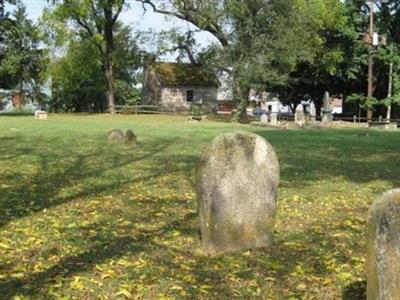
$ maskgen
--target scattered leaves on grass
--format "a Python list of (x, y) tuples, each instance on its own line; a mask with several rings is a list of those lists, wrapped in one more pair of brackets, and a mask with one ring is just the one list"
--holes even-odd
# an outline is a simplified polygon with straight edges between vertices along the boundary
[[(275, 243), (270, 249), (250, 250), (213, 257), (206, 257), (201, 249), (194, 182), (194, 167), (200, 151), (216, 135), (239, 128), (243, 130), (260, 130), (248, 126), (209, 122), (191, 126), (180, 117), (150, 116), (91, 116), (51, 115), (51, 126), (26, 118), (7, 118), (0, 132), (0, 299), (52, 298), (57, 299), (166, 299), (186, 298), (223, 299), (234, 297), (245, 299), (257, 298), (274, 299), (340, 299), (349, 286), (364, 280), (365, 249), (364, 232), (365, 217), (369, 204), (383, 190), (400, 185), (398, 144), (400, 136), (381, 131), (364, 140), (354, 140), (356, 130), (288, 131), (256, 131), (271, 142), (278, 154), (281, 170)], [(134, 149), (120, 145), (107, 145), (105, 133), (112, 127), (134, 128), (140, 139), (140, 145)], [(10, 128), (26, 128), (11, 140)]]

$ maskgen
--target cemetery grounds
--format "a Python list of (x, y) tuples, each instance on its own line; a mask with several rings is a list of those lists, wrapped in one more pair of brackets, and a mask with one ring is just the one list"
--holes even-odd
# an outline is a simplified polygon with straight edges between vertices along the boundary
[[(242, 125), (210, 121), (189, 124), (185, 117), (169, 116), (51, 115), (47, 121), (38, 121), (30, 117), (0, 117), (0, 299), (259, 299), (365, 299), (365, 225), (368, 208), (376, 196), (388, 189), (400, 186), (400, 133), (365, 129), (271, 130)], [(194, 182), (195, 163), (206, 144), (217, 135), (235, 130), (252, 131), (266, 138), (276, 150), (281, 170), (274, 246), (269, 249), (258, 249), (211, 257), (205, 256), (201, 249)], [(107, 132), (110, 128), (133, 129), (140, 144), (136, 147), (107, 144)]]

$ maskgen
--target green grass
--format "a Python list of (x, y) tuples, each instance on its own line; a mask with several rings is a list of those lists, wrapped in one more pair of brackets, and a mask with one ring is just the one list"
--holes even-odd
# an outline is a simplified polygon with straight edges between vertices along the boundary
[[(146, 299), (226, 299), (230, 298), (253, 299), (361, 299), (365, 288), (365, 221), (368, 208), (375, 197), (387, 189), (400, 186), (400, 132), (369, 131), (367, 136), (358, 134), (363, 130), (277, 131), (219, 122), (189, 123), (182, 117), (150, 116), (114, 116), (50, 115), (48, 121), (38, 121), (30, 117), (0, 117), (0, 299), (44, 299), (117, 299), (121, 298)], [(202, 253), (200, 241), (196, 199), (194, 191), (194, 168), (196, 160), (206, 144), (217, 135), (234, 130), (253, 131), (265, 137), (275, 148), (280, 161), (281, 173), (278, 202), (279, 206), (274, 245), (271, 249), (252, 250), (209, 258)], [(134, 148), (123, 145), (110, 145), (106, 143), (107, 131), (112, 128), (133, 129), (138, 136), (139, 146)]]

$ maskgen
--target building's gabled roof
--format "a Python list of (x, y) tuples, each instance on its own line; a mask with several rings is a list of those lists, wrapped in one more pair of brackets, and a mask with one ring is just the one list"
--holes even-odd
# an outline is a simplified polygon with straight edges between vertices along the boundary
[(162, 86), (170, 87), (171, 86), (192, 86), (215, 87), (219, 86), (218, 80), (214, 74), (207, 73), (201, 66), (192, 64), (184, 63), (156, 62), (158, 63), (153, 63), (152, 67), (154, 68), (158, 75), (161, 81)]

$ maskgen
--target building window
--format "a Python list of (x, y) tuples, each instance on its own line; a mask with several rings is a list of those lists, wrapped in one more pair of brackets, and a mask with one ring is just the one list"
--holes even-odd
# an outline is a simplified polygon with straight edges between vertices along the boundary
[(187, 90), (186, 93), (186, 102), (193, 102), (194, 96), (194, 91), (192, 90)]
[(268, 105), (268, 111), (270, 111), (271, 113), (272, 109), (272, 105)]

